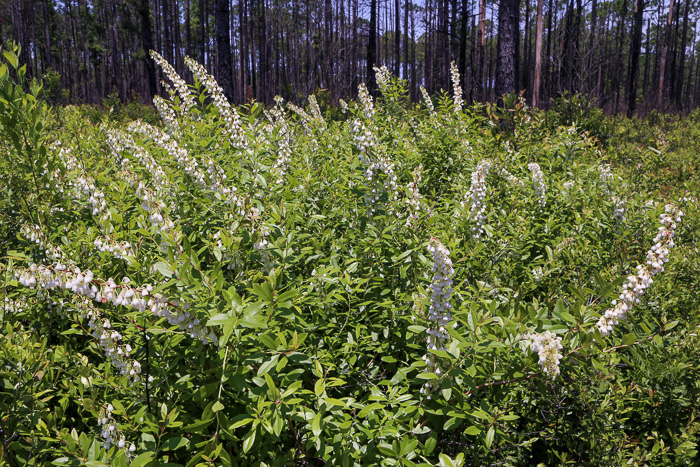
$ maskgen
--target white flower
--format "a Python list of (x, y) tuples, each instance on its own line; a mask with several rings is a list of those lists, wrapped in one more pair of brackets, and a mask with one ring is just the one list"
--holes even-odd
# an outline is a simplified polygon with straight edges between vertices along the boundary
[(531, 172), (534, 185), (535, 193), (538, 198), (538, 202), (540, 206), (540, 211), (541, 213), (546, 204), (546, 185), (544, 181), (544, 177), (539, 165), (533, 162), (528, 165), (528, 167)]
[(635, 274), (628, 277), (627, 281), (623, 286), (619, 299), (612, 302), (613, 308), (606, 310), (597, 323), (597, 328), (603, 337), (610, 334), (615, 326), (621, 321), (625, 321), (629, 312), (635, 304), (640, 303), (645, 290), (653, 283), (652, 277), (659, 273), (664, 271), (664, 265), (668, 260), (669, 251), (674, 245), (673, 239), (676, 223), (681, 221), (683, 213), (676, 205), (667, 204), (664, 212), (660, 217), (662, 224), (654, 240), (654, 244), (648, 252), (646, 264), (637, 265)]
[(560, 352), (563, 348), (561, 344), (562, 338), (557, 336), (549, 330), (541, 334), (533, 332), (527, 335), (526, 340), (530, 341), (530, 346), (531, 350), (538, 353), (539, 358), (538, 363), (542, 368), (545, 373), (553, 379), (560, 373), (559, 362), (563, 357)]

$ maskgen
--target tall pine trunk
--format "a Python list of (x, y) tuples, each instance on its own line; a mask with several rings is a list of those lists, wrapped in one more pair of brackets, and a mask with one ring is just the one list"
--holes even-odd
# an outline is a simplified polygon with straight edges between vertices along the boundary
[(517, 52), (516, 45), (516, 37), (518, 34), (518, 16), (519, 0), (501, 0), (498, 9), (498, 44), (496, 70), (496, 94), (499, 99), (504, 94), (511, 93), (516, 91), (516, 56)]
[(543, 21), (543, 6), (544, 0), (538, 0), (537, 9), (536, 39), (535, 52), (535, 66), (533, 90), (532, 106), (537, 107), (539, 100), (541, 84), (542, 64), (542, 43)]
[(233, 89), (233, 82), (232, 57), (230, 43), (230, 35), (229, 0), (215, 0), (215, 7), (216, 49), (217, 79), (226, 97), (232, 102), (234, 98)]
[(631, 45), (630, 46), (630, 64), (628, 72), (627, 89), (627, 117), (631, 117), (634, 115), (636, 108), (637, 88), (639, 60), (641, 50), (642, 32), (643, 20), (644, 0), (636, 0), (635, 7), (634, 21)]

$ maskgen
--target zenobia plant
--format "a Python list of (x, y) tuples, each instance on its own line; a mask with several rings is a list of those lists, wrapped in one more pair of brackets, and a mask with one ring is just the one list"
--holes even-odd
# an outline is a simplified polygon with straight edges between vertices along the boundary
[[(348, 104), (348, 121), (327, 120), (313, 98), (308, 111), (278, 102), (268, 113), (230, 106), (205, 68), (188, 59), (196, 83), (187, 85), (159, 55), (152, 54), (175, 87), (170, 99), (156, 99), (165, 129), (138, 123), (101, 129), (100, 141), (60, 138), (38, 131), (34, 144), (10, 147), (16, 166), (5, 166), (14, 190), (4, 192), (3, 206), (20, 206), (14, 217), (3, 217), (8, 247), (0, 272), (4, 278), (1, 351), (8, 357), (0, 372), (0, 398), (1, 444), (7, 464), (182, 465), (286, 465), (321, 462), (334, 465), (410, 465), (562, 462), (623, 464), (629, 460), (655, 463), (687, 460), (694, 446), (692, 419), (683, 412), (683, 428), (656, 436), (676, 444), (674, 453), (653, 443), (623, 443), (609, 435), (654, 437), (647, 418), (624, 430), (626, 407), (644, 407), (619, 385), (629, 377), (619, 365), (627, 351), (654, 351), (657, 338), (674, 339), (673, 324), (653, 315), (655, 298), (673, 270), (672, 235), (680, 220), (680, 209), (670, 204), (657, 237), (652, 237), (654, 211), (612, 178), (606, 189), (629, 200), (624, 230), (615, 225), (614, 206), (602, 201), (596, 153), (585, 138), (565, 127), (551, 134), (545, 148), (523, 133), (507, 145), (488, 119), (445, 98), (426, 114), (403, 108), (404, 83), (378, 68), (382, 96), (375, 100), (360, 86), (360, 101)], [(647, 302), (641, 300), (638, 278), (623, 289), (624, 301), (632, 291), (636, 313), (617, 314), (616, 287), (635, 263), (649, 261), (637, 275), (666, 272), (642, 283)], [(540, 132), (538, 116), (522, 106), (516, 118), (518, 131), (530, 124)], [(560, 145), (577, 148), (582, 158), (573, 161), (559, 150)], [(34, 178), (33, 154), (45, 156), (40, 177)], [(595, 381), (595, 391), (582, 390), (580, 381)], [(695, 233), (686, 233), (681, 243), (697, 242)], [(22, 132), (2, 119), (4, 132)], [(688, 219), (698, 217), (694, 205), (687, 205)], [(500, 176), (486, 176), (493, 165)], [(1, 108), (3, 118), (16, 110)], [(18, 112), (35, 112), (31, 104)]]

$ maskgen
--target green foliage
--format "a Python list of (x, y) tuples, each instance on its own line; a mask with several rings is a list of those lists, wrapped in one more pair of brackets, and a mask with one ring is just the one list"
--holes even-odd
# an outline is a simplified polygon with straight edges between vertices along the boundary
[[(25, 93), (15, 54), (8, 53), (0, 77), (0, 129), (8, 156), (2, 160), (3, 307), (0, 311), (0, 465), (399, 465), (692, 465), (697, 455), (697, 399), (700, 395), (698, 321), (699, 221), (696, 200), (680, 200), (685, 212), (669, 262), (625, 321), (604, 338), (595, 326), (634, 267), (645, 262), (666, 202), (676, 202), (698, 178), (689, 173), (681, 186), (664, 174), (642, 173), (625, 159), (636, 143), (622, 143), (623, 124), (580, 114), (542, 113), (527, 107), (519, 96), (506, 96), (504, 107), (480, 106), (456, 113), (448, 95), (438, 97), (435, 114), (408, 104), (405, 83), (393, 77), (369, 113), (366, 102), (304, 116), (254, 105), (227, 112), (206, 82), (193, 85), (195, 105), (188, 113), (183, 93), (172, 95), (160, 117), (162, 129), (127, 122), (141, 110), (106, 116), (87, 106), (49, 110), (37, 98), (38, 84)], [(452, 319), (446, 349), (426, 349), (433, 261), (426, 247), (434, 236), (450, 250), (453, 267)], [(56, 263), (92, 272), (99, 296), (87, 297), (68, 288), (23, 287), (31, 262), (58, 278)], [(544, 374), (527, 336), (548, 331), (562, 340), (560, 375)], [(469, 197), (474, 172), (487, 160), (483, 235), (477, 241)], [(114, 295), (154, 288), (145, 298), (167, 297), (164, 314), (107, 298), (112, 277)], [(680, 143), (675, 149), (644, 146), (642, 164), (664, 166), (652, 154), (689, 163)], [(542, 205), (527, 167), (538, 163), (547, 188)], [(615, 134), (604, 148), (591, 129), (604, 127)], [(126, 351), (141, 371), (119, 372)], [(610, 180), (600, 180), (602, 161), (614, 161)], [(625, 220), (616, 220), (614, 196), (624, 200)], [(27, 225), (43, 235), (40, 246), (27, 235)], [(700, 131), (697, 119), (681, 120), (690, 132)], [(112, 425), (113, 442), (106, 446), (104, 428)], [(118, 242), (125, 251), (104, 248), (104, 242)], [(57, 246), (63, 259), (50, 259)], [(426, 354), (440, 365), (426, 366)], [(114, 359), (106, 349), (122, 350)]]

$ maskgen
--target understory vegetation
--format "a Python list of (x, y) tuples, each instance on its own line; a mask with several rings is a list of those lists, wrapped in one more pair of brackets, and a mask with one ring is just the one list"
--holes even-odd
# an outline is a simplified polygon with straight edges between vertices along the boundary
[(374, 100), (361, 84), (358, 100), (322, 109), (311, 95), (303, 109), (277, 98), (276, 105), (230, 107), (213, 78), (197, 62), (186, 62), (197, 81), (186, 84), (160, 56), (153, 55), (169, 79), (170, 98), (154, 100), (155, 109), (115, 103), (105, 111), (87, 106), (48, 107), (41, 98), (41, 86), (28, 82), (13, 50), (6, 50), (0, 70), (0, 278), (0, 465), (181, 466), (210, 465), (694, 465), (698, 453), (700, 378), (700, 217), (697, 206), (700, 175), (700, 111), (685, 117), (653, 114), (643, 119), (609, 119), (580, 96), (561, 96), (547, 112), (529, 108), (519, 95), (506, 96), (500, 105), (463, 106), (457, 68), (453, 67), (456, 93), (428, 96), (419, 104), (409, 102), (404, 82), (377, 68), (378, 97)]

